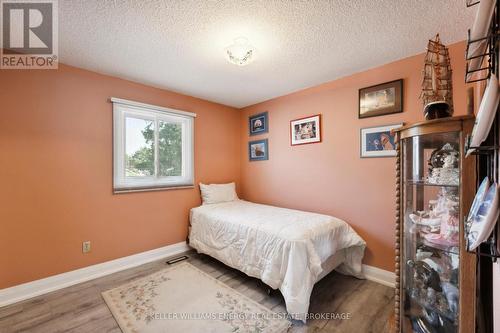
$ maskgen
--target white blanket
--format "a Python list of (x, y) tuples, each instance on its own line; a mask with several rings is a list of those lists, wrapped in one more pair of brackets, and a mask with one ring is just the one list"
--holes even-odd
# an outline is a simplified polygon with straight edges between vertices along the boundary
[(322, 270), (321, 264), (338, 250), (347, 249), (345, 262), (336, 269), (343, 273), (363, 278), (361, 261), (363, 256), (366, 243), (346, 222), (331, 216), (252, 203), (241, 200), (237, 201), (206, 205), (191, 209), (190, 220), (191, 224), (189, 240), (191, 246), (201, 252), (209, 255), (236, 269), (240, 270), (250, 276), (257, 277), (274, 289), (280, 289), (284, 297), (288, 313), (296, 319), (305, 321), (309, 306), (310, 297), (314, 284)]

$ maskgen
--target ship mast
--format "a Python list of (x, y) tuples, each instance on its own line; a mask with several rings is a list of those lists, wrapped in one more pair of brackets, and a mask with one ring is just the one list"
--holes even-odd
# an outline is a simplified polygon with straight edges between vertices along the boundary
[(434, 40), (429, 40), (426, 54), (424, 64), (423, 76), (421, 97), (424, 105), (424, 111), (426, 118), (433, 119), (433, 117), (428, 118), (428, 112), (434, 109), (434, 113), (438, 112), (442, 115), (447, 114), (451, 115), (453, 112), (451, 68), (448, 50), (441, 42), (439, 35), (438, 33)]

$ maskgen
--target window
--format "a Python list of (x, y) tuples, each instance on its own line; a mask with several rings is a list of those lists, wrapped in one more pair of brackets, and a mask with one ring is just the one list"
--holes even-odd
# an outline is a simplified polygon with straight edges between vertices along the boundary
[(196, 114), (155, 106), (114, 98), (112, 98), (113, 106), (114, 138), (114, 191), (118, 192), (179, 187), (193, 186), (194, 173), (193, 162), (193, 122)]

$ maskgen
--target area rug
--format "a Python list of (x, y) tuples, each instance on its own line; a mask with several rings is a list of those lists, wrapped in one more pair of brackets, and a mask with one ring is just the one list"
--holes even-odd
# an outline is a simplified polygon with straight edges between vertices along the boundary
[(286, 332), (290, 324), (283, 314), (275, 313), (186, 262), (176, 265), (102, 293), (104, 299), (123, 332), (128, 333), (199, 332), (270, 333)]

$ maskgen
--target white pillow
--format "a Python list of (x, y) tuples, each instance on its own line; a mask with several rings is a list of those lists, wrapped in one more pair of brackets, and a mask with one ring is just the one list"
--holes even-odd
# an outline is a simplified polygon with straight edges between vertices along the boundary
[(224, 202), (228, 202), (238, 200), (238, 198), (235, 189), (235, 182), (225, 184), (210, 184), (208, 185), (200, 183), (200, 187), (203, 205), (210, 204), (214, 204)]

